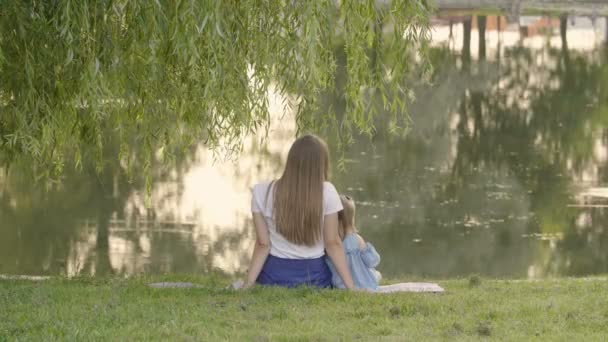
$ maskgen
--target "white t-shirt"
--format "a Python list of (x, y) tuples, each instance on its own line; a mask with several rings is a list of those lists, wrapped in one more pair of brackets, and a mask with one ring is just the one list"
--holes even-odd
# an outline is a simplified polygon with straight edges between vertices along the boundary
[[(252, 190), (252, 212), (258, 213), (262, 214), (269, 230), (269, 234), (271, 245), (270, 254), (276, 257), (288, 259), (312, 259), (324, 256), (324, 248), (323, 235), (319, 242), (313, 246), (297, 245), (284, 238), (276, 229), (273, 211), (273, 189), (267, 190), (271, 182), (257, 183)], [(323, 216), (327, 215), (335, 213), (343, 209), (338, 193), (334, 186), (329, 182), (324, 182), (323, 191)], [(323, 223), (323, 217), (319, 218)], [(272, 185), (274, 188), (275, 181)]]

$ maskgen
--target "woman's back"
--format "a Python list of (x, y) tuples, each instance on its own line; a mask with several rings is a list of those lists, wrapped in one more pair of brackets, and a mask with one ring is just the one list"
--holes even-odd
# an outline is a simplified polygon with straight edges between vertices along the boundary
[[(312, 246), (298, 245), (289, 241), (277, 231), (276, 223), (274, 217), (274, 212), (273, 205), (274, 201), (273, 194), (276, 182), (263, 182), (255, 185), (252, 190), (252, 211), (262, 214), (267, 225), (270, 236), (271, 245), (270, 254), (276, 257), (288, 259), (310, 259), (322, 257), (324, 254), (324, 243), (322, 238)], [(338, 193), (332, 183), (326, 181), (323, 185), (323, 216), (335, 213), (343, 209)], [(322, 215), (319, 219), (322, 226), (323, 217)]]
[(322, 287), (331, 287), (331, 273), (325, 261), (325, 252), (334, 261), (338, 269), (350, 288), (354, 287), (346, 262), (338, 230), (338, 212), (343, 208), (337, 192), (333, 185), (327, 181), (329, 177), (330, 161), (328, 148), (323, 140), (313, 135), (306, 135), (297, 139), (290, 148), (283, 173), (279, 179), (270, 183), (259, 183), (252, 188), (252, 215), (256, 236), (256, 240), (245, 287), (251, 286), (255, 283), (266, 285), (275, 285), (291, 287), (303, 285)]

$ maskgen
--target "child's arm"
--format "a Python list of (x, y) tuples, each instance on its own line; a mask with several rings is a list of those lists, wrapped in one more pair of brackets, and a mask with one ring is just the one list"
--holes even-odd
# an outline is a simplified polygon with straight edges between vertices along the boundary
[(366, 243), (361, 236), (357, 234), (359, 242), (359, 248), (361, 251), (361, 257), (364, 263), (368, 267), (373, 268), (377, 267), (381, 260), (380, 256), (377, 252), (374, 247), (371, 243)]

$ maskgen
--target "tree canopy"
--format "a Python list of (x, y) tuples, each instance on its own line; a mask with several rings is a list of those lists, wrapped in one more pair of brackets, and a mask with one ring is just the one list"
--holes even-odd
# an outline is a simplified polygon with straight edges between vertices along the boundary
[[(213, 150), (238, 151), (244, 137), (267, 127), (270, 119), (268, 92), (274, 89), (286, 98), (285, 107), (295, 106), (298, 128), (308, 130), (330, 128), (344, 140), (353, 130), (369, 133), (374, 131), (374, 118), (378, 113), (368, 101), (371, 96), (379, 96), (392, 116), (392, 127), (407, 125), (406, 102), (407, 95), (406, 78), (415, 60), (422, 61), (416, 70), (426, 70), (429, 66), (424, 56), (429, 40), (429, 6), (425, 0), (366, 1), (350, 0), (287, 1), (283, 0), (162, 0), (150, 1), (128, 0), (41, 0), (18, 1), (2, 0), (0, 7), (0, 165), (11, 165), (25, 159), (34, 164), (37, 174), (47, 180), (60, 176), (66, 166), (80, 168), (84, 162), (93, 161), (101, 169), (108, 158), (117, 158), (128, 167), (136, 157), (147, 173), (155, 157), (167, 158), (201, 142)], [(331, 112), (320, 113), (318, 104), (320, 93), (332, 93), (345, 99), (346, 110), (339, 115)], [(346, 56), (346, 84), (338, 90), (335, 82), (336, 46), (340, 46)], [(118, 139), (119, 156), (104, 154), (104, 147), (110, 139)]]

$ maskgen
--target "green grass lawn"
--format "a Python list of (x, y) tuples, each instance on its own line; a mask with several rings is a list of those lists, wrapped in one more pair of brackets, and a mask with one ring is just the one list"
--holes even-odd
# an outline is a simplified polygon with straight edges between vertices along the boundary
[[(53, 279), (41, 282), (0, 280), (0, 340), (230, 340), (253, 341), (290, 340), (459, 340), (494, 339), (520, 341), (527, 340), (600, 341), (608, 339), (608, 282), (605, 278), (589, 279), (561, 279), (537, 281), (480, 280), (476, 278), (438, 281), (446, 290), (446, 294), (375, 294), (334, 290), (256, 288), (246, 291), (233, 291), (223, 289), (230, 281), (219, 276), (147, 276), (129, 279), (105, 278)], [(183, 289), (152, 289), (145, 284), (159, 281), (188, 281), (202, 284), (203, 288)]]

